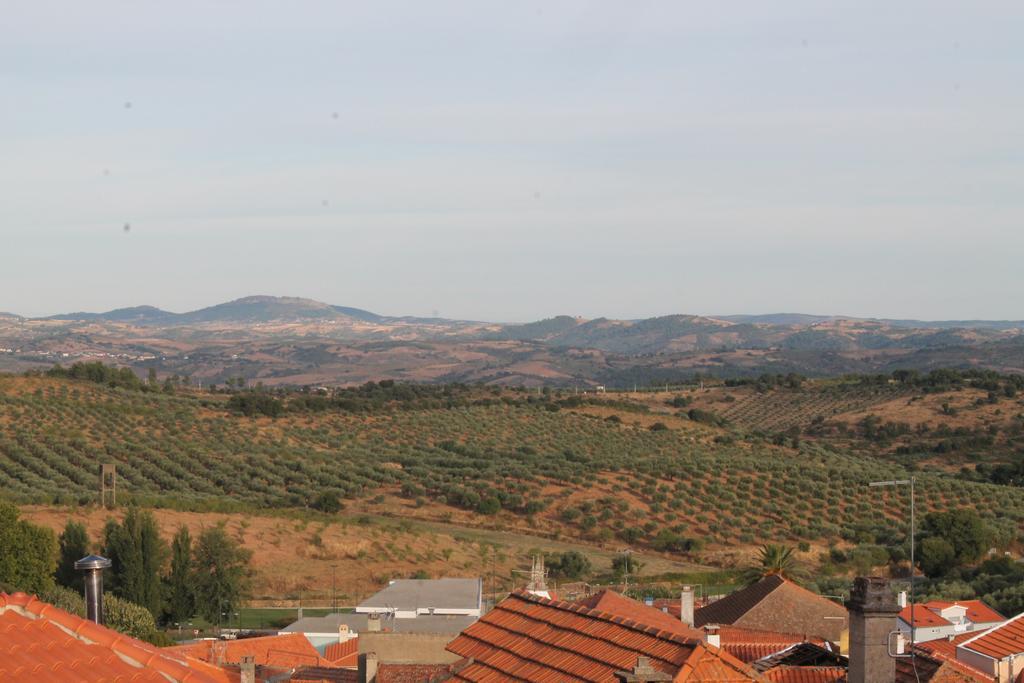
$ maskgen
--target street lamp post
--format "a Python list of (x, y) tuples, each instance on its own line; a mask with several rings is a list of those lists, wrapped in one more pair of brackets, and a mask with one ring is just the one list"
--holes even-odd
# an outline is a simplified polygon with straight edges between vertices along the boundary
[(908, 479), (871, 482), (869, 487), (881, 487), (909, 485), (910, 491), (910, 581), (909, 591), (911, 643), (910, 648), (910, 656), (914, 657), (914, 646), (916, 638), (915, 617), (914, 579), (915, 569), (915, 479), (913, 475)]

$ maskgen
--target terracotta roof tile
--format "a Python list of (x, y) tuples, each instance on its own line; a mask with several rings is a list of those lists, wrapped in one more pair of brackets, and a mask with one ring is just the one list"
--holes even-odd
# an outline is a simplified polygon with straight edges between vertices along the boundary
[(773, 683), (830, 683), (846, 681), (847, 675), (847, 669), (843, 667), (814, 667), (782, 666), (770, 670), (764, 673), (765, 678)]
[(755, 672), (742, 662), (719, 649), (698, 644), (691, 655), (680, 669), (673, 681), (677, 683), (719, 682), (724, 683), (738, 682), (761, 681), (765, 680), (763, 676)]
[(746, 588), (739, 590), (695, 611), (695, 625), (699, 627), (708, 624), (727, 624), (757, 629), (804, 633), (837, 642), (846, 626), (847, 614), (845, 608), (829, 599), (817, 594), (779, 576), (771, 575)]
[(446, 679), (453, 669), (449, 665), (441, 664), (410, 664), (380, 663), (377, 670), (376, 683), (426, 683), (437, 680)]
[(980, 635), (982, 631), (975, 631), (956, 635), (951, 639), (945, 638), (941, 638), (925, 642), (915, 643), (915, 648), (923, 651), (928, 654), (937, 656), (941, 658), (955, 659), (956, 653), (956, 647), (967, 640)]
[(358, 636), (339, 643), (334, 643), (330, 645), (325, 649), (324, 658), (329, 661), (336, 667), (354, 667), (358, 666)]
[(305, 683), (360, 683), (361, 679), (358, 670), (347, 668), (323, 667), (301, 667), (290, 674), (290, 678), (282, 680), (301, 681)]
[(999, 626), (994, 627), (963, 642), (960, 646), (996, 659), (1002, 659), (1012, 655), (1024, 653), (1024, 612)]
[(912, 609), (909, 605), (901, 610), (899, 614), (899, 618), (909, 625), (911, 622), (911, 615), (913, 612), (914, 628), (920, 628), (950, 626), (953, 623), (944, 618), (940, 615), (923, 604), (915, 604)]
[[(680, 674), (695, 651), (708, 651), (699, 642), (669, 629), (664, 629), (580, 604), (545, 599), (517, 591), (496, 605), (488, 614), (467, 629), (448, 645), (448, 651), (474, 661), (454, 675), (457, 680), (483, 682), (504, 680), (545, 681), (616, 681), (615, 672), (633, 669), (639, 656), (647, 656), (653, 668), (672, 675)], [(742, 662), (715, 648), (706, 662), (701, 659), (690, 663), (690, 670), (698, 672), (714, 666), (716, 660), (744, 681), (759, 680)], [(687, 678), (678, 680), (699, 681), (703, 678)]]
[(164, 648), (163, 652), (191, 657), (214, 664), (238, 664), (243, 656), (254, 656), (256, 665), (288, 669), (304, 666), (333, 666), (332, 662), (321, 656), (306, 637), (300, 633), (286, 634), (229, 641), (213, 640), (204, 640), (186, 645)]
[(226, 672), (209, 670), (187, 659), (168, 656), (162, 650), (66, 612), (28, 595), (0, 593), (0, 680), (20, 680), (67, 682), (130, 681), (134, 683), (166, 683), (170, 680), (182, 683), (223, 683), (232, 679)]
[(944, 609), (956, 605), (958, 605), (966, 608), (966, 617), (975, 623), (995, 623), (1005, 621), (1005, 617), (990, 607), (980, 600), (962, 600), (953, 602), (945, 601), (931, 601), (924, 603), (926, 607), (934, 609)]
[(747, 587), (734, 592), (722, 598), (696, 610), (694, 617), (695, 626), (702, 626), (706, 624), (732, 624), (769, 595), (774, 590), (785, 583), (784, 579), (776, 575), (770, 575)]
[(613, 591), (604, 589), (586, 598), (574, 601), (578, 604), (656, 627), (660, 629), (676, 633), (697, 640), (702, 638), (703, 631), (686, 626), (678, 619), (658, 609), (651, 607)]
[(896, 683), (991, 683), (992, 677), (986, 675), (980, 671), (955, 660), (944, 660), (938, 657), (922, 653), (920, 650), (912, 662), (910, 658), (900, 658), (896, 660), (896, 672), (895, 679)]

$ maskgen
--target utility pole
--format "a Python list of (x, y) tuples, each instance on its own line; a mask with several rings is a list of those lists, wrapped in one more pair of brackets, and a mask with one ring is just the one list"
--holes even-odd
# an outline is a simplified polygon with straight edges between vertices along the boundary
[(623, 594), (628, 596), (629, 582), (629, 576), (632, 567), (631, 556), (632, 551), (630, 548), (626, 548), (619, 552), (621, 552), (624, 558), (624, 583)]

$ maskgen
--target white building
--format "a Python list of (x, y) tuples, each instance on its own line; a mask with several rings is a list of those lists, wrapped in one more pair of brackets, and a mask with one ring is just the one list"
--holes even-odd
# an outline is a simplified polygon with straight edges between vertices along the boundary
[(1024, 612), (1000, 625), (965, 641), (956, 647), (956, 659), (961, 662), (992, 676), (994, 683), (1014, 683), (1024, 680)]
[[(913, 618), (914, 642), (926, 642), (971, 632), (987, 630), (1004, 622), (1005, 618), (979, 600), (966, 600), (962, 601), (932, 601), (914, 605)], [(911, 606), (904, 606), (898, 617), (898, 627), (909, 641), (911, 635)], [(901, 606), (905, 598), (901, 594)]]

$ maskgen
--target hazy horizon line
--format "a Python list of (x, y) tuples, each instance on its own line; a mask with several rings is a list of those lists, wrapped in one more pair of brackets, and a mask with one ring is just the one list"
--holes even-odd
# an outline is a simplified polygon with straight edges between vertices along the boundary
[(330, 306), (360, 310), (385, 318), (415, 318), (511, 325), (526, 324), (563, 317), (587, 320), (607, 319), (611, 320), (634, 321), (676, 316), (687, 316), (725, 320), (741, 317), (767, 317), (794, 316), (838, 320), (889, 321), (909, 321), (927, 323), (975, 322), (1006, 323), (1024, 322), (1024, 318), (991, 318), (969, 317), (929, 318), (910, 316), (884, 316), (810, 313), (781, 309), (763, 312), (707, 313), (685, 312), (679, 311), (647, 316), (625, 317), (576, 315), (567, 313), (548, 315), (522, 320), (479, 319), (455, 316), (381, 313), (358, 305), (337, 304), (310, 297), (285, 295), (255, 294), (221, 301), (182, 311), (174, 311), (161, 306), (147, 303), (113, 307), (102, 310), (68, 309), (56, 312), (37, 315), (25, 315), (13, 310), (0, 310), (0, 314), (5, 314), (28, 320), (41, 320), (78, 314), (89, 315), (103, 315), (119, 311), (143, 308), (150, 308), (172, 315), (182, 315), (253, 298), (290, 299), (313, 302)]

